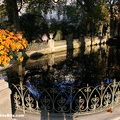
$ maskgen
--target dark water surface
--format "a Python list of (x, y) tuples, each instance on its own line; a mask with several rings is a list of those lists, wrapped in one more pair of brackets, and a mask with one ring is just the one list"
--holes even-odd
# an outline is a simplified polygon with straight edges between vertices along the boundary
[(120, 75), (120, 49), (118, 49), (114, 47), (110, 47), (105, 45), (101, 45), (101, 46), (97, 45), (97, 46), (92, 47), (92, 51), (90, 47), (86, 49), (78, 49), (56, 53), (52, 54), (44, 55), (41, 57), (36, 57), (26, 60), (23, 61), (23, 63), (17, 63), (10, 68), (6, 70), (7, 78), (8, 76), (8, 81), (15, 84), (20, 83), (21, 80), (25, 86), (26, 84), (28, 87), (39, 86), (44, 87), (42, 88), (57, 87), (62, 88), (67, 86), (80, 87), (80, 88), (85, 86), (88, 84), (91, 86), (96, 86), (102, 82), (104, 83), (108, 83), (112, 82), (113, 79), (116, 79), (116, 81), (119, 81)]
[[(105, 45), (98, 46), (100, 45), (80, 49), (77, 49), (50, 54), (32, 58), (24, 60), (23, 63), (17, 63), (3, 72), (6, 72), (8, 79), (9, 84), (12, 91), (12, 99), (15, 99), (13, 103), (17, 104), (15, 109), (23, 109), (23, 105), (26, 111), (36, 110), (47, 111), (53, 113), (69, 113), (84, 112), (94, 110), (93, 108), (98, 109), (102, 108), (103, 106), (107, 107), (107, 103), (110, 104), (116, 100), (117, 96), (117, 92), (120, 89), (118, 84), (115, 92), (113, 88), (117, 84), (115, 83), (113, 87), (113, 80), (120, 81), (120, 50), (114, 47), (110, 47)], [(112, 98), (113, 95), (112, 92), (116, 93), (116, 95)], [(109, 83), (111, 85), (105, 85)], [(88, 87), (92, 85), (94, 87)]]

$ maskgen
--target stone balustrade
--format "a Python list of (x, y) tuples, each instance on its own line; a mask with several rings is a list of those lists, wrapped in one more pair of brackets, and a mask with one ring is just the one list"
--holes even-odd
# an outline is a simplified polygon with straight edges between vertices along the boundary
[(57, 52), (63, 51), (65, 50), (78, 48), (83, 47), (90, 47), (92, 43), (92, 46), (97, 45), (104, 43), (106, 43), (107, 37), (108, 36), (102, 37), (95, 37), (97, 36), (90, 38), (92, 37), (84, 37), (77, 39), (73, 39), (70, 35), (70, 38), (69, 36), (67, 40), (54, 41), (53, 36), (52, 32), (51, 34), (50, 32), (50, 38), (48, 42), (48, 46), (50, 46), (45, 48), (32, 51), (26, 51), (26, 55), (29, 57), (32, 57), (30, 56), (34, 54), (35, 55), (39, 54), (37, 53), (44, 54), (45, 54)]

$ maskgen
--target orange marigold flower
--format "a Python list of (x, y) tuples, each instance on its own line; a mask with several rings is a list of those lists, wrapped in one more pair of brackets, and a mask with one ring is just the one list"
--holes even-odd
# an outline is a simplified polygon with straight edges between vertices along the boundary
[(20, 60), (21, 63), (23, 61), (23, 57), (21, 57)]
[(11, 55), (8, 57), (11, 59), (13, 59), (13, 56)]
[(4, 47), (4, 46), (0, 44), (0, 49), (1, 51)]
[[(0, 30), (0, 64), (6, 65), (11, 61), (9, 60), (13, 59), (13, 55), (12, 55), (15, 50), (16, 51), (18, 51), (27, 47), (27, 43), (29, 43), (24, 39), (19, 36), (16, 35), (12, 32), (7, 31), (9, 30), (2, 30), (4, 29)], [(23, 57), (21, 57), (20, 60), (21, 63), (23, 61)], [(22, 33), (24, 33), (24, 31), (19, 32)], [(13, 52), (12, 52), (10, 51), (14, 51)]]
[(15, 34), (12, 32), (8, 33), (13, 36)]

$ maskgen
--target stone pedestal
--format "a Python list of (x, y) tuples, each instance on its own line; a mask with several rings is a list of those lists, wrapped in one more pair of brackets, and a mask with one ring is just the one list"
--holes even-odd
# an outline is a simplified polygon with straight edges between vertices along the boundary
[(0, 79), (0, 120), (12, 120), (12, 113), (11, 102), (11, 98), (10, 97), (11, 91), (8, 87), (8, 83), (3, 79)]
[(55, 51), (54, 50), (54, 42), (53, 37), (53, 33), (50, 33), (50, 40), (48, 42), (50, 49), (51, 47), (51, 52)]

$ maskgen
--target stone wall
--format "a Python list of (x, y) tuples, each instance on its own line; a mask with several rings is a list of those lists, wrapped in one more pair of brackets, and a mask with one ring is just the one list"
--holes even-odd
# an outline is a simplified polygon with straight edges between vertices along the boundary
[(11, 92), (11, 91), (8, 86), (8, 84), (4, 79), (0, 79), (0, 120), (12, 120), (12, 115), (11, 117), (12, 113), (11, 102), (11, 96), (10, 98)]
[(26, 52), (25, 54), (29, 57), (39, 55), (51, 53), (63, 51), (65, 50), (78, 48), (83, 47), (89, 47), (91, 46), (91, 42), (92, 40), (92, 44), (93, 46), (99, 44), (97, 45), (104, 43), (106, 43), (107, 37), (108, 36), (102, 37), (98, 37), (94, 36), (96, 37), (86, 37), (78, 39), (72, 39), (72, 38), (68, 40), (53, 41), (55, 40), (51, 37), (52, 38), (48, 41), (48, 45), (49, 47), (41, 49), (30, 51), (26, 51)]

